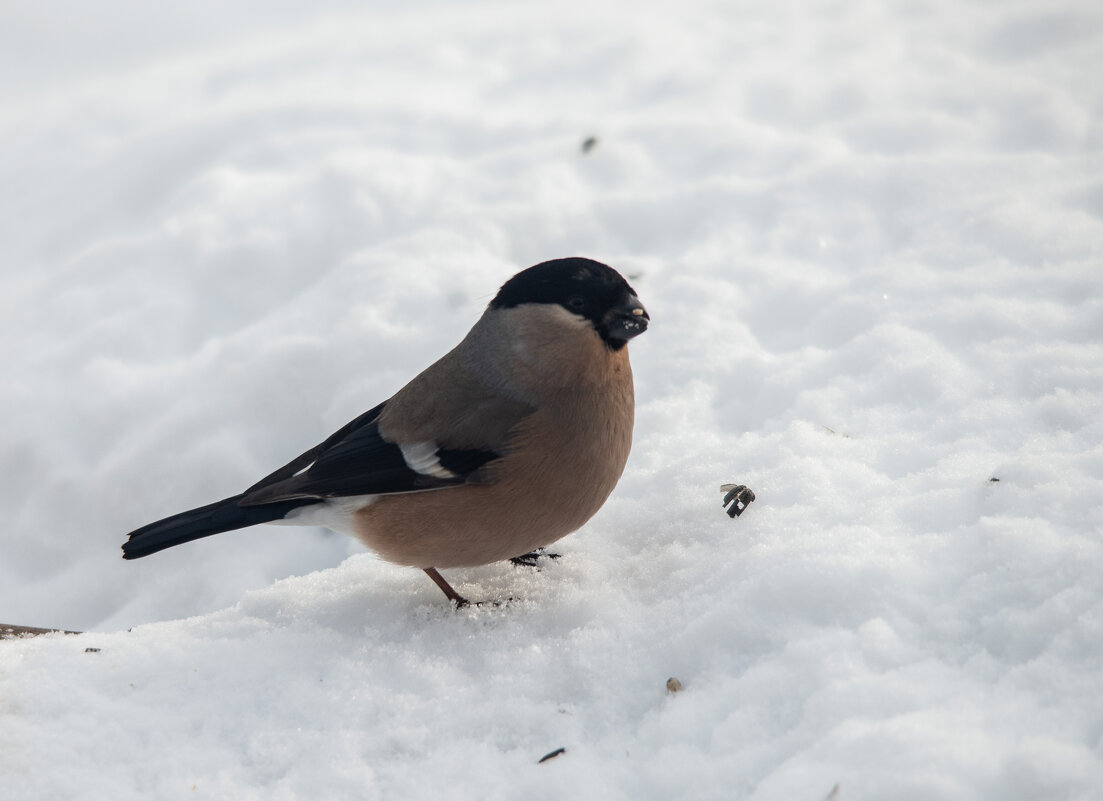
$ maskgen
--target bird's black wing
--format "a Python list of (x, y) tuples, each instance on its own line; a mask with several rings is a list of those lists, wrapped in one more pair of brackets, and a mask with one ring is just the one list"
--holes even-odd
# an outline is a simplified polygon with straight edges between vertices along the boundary
[(380, 435), (378, 420), (385, 404), (381, 404), (349, 423), (324, 441), (248, 489), (239, 501), (242, 506), (262, 505), (297, 498), (325, 498), (424, 491), (462, 484), (478, 469), (501, 454), (491, 450), (450, 448), (431, 443), (418, 443), (414, 446), (391, 443)]

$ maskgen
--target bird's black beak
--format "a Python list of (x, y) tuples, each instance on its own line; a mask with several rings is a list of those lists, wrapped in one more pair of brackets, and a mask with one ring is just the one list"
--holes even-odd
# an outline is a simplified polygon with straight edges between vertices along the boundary
[(623, 343), (642, 333), (647, 329), (650, 318), (645, 308), (636, 296), (631, 294), (626, 294), (624, 301), (609, 311), (605, 317), (605, 336), (607, 340)]

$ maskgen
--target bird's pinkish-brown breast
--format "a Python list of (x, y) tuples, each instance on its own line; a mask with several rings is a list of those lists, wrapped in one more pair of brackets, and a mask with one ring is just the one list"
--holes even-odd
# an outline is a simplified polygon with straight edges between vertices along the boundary
[(359, 539), (386, 560), (411, 566), (444, 568), (480, 565), (513, 557), (551, 543), (579, 528), (597, 512), (613, 490), (625, 466), (631, 446), (634, 411), (632, 372), (626, 349), (613, 352), (599, 342), (592, 359), (565, 362), (587, 373), (571, 382), (552, 381), (554, 388), (545, 388), (541, 406), (512, 430), (504, 457), (486, 466), (483, 482), (439, 491), (383, 496), (356, 514), (355, 527)]

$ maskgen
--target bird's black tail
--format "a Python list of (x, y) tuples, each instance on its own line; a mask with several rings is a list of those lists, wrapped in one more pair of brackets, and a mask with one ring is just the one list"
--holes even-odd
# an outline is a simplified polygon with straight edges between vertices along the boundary
[(237, 502), (244, 496), (238, 495), (208, 505), (183, 512), (144, 526), (130, 533), (127, 541), (123, 546), (123, 559), (136, 559), (173, 546), (215, 534), (281, 519), (290, 511), (301, 506), (319, 502), (316, 498), (300, 498), (253, 506), (242, 506)]

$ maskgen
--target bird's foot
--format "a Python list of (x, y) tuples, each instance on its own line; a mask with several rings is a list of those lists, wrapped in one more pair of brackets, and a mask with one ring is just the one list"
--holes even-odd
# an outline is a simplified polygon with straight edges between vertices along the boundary
[(512, 558), (509, 561), (515, 565), (529, 567), (537, 567), (540, 558), (555, 559), (561, 558), (560, 554), (547, 552), (545, 548), (539, 548), (534, 551)]
[(734, 518), (742, 514), (750, 503), (755, 500), (755, 493), (744, 485), (726, 484), (721, 486), (721, 491), (726, 493), (723, 500), (722, 505), (727, 508), (727, 513), (730, 517)]
[(470, 606), (479, 607), (503, 607), (513, 603), (516, 599), (511, 596), (507, 596), (506, 598), (502, 599), (482, 601), (472, 602), (469, 603)]
[(459, 594), (440, 574), (435, 568), (424, 568), (424, 572), (429, 576), (456, 607), (458, 609), (471, 605), (471, 602)]
[(489, 606), (498, 607), (513, 602), (515, 598), (509, 597), (502, 600), (480, 601), (472, 602), (461, 595), (444, 579), (435, 568), (425, 568), (424, 571), (444, 593), (457, 610), (472, 606), (476, 607)]

